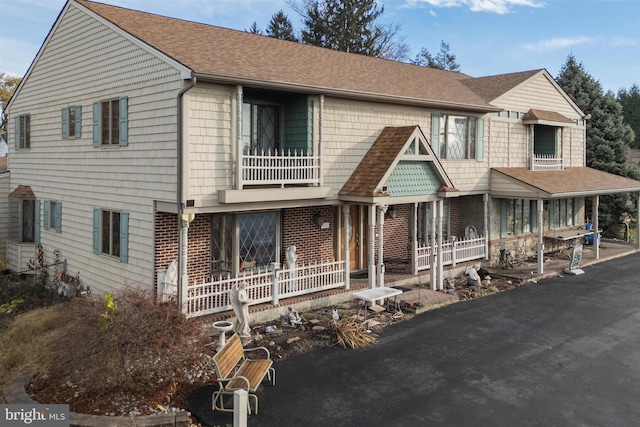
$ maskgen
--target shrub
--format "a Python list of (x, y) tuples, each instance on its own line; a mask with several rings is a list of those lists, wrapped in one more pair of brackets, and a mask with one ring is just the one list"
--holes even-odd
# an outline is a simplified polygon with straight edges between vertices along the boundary
[(39, 378), (50, 384), (73, 387), (77, 403), (103, 395), (116, 393), (133, 394), (149, 394), (156, 393), (170, 395), (180, 382), (185, 382), (185, 370), (178, 368), (198, 365), (204, 357), (206, 336), (200, 325), (188, 319), (172, 304), (157, 304), (150, 294), (130, 288), (105, 298), (100, 298), (91, 295), (86, 298), (77, 298), (68, 302), (65, 310), (61, 310), (58, 322), (66, 326), (64, 335), (54, 342), (50, 349), (48, 361), (45, 365), (46, 375)]

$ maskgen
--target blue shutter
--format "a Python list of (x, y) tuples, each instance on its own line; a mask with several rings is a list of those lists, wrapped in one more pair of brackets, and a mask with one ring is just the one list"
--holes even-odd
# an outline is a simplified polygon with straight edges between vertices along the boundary
[(100, 254), (100, 228), (101, 208), (94, 208), (93, 215), (93, 250), (94, 254)]
[(55, 229), (57, 233), (61, 233), (61, 227), (62, 223), (61, 219), (62, 213), (62, 202), (58, 201), (55, 204), (55, 210), (54, 214), (55, 218)]
[(129, 214), (126, 212), (121, 212), (120, 217), (120, 261), (126, 263), (128, 262), (128, 226)]
[(19, 143), (20, 135), (20, 124), (19, 117), (16, 117), (14, 121), (14, 147), (16, 151), (19, 150), (20, 146), (20, 141)]
[(121, 97), (119, 100), (119, 146), (124, 147), (128, 145), (128, 101), (127, 97)]
[(76, 106), (75, 109), (75, 135), (76, 139), (81, 137), (82, 129), (82, 107), (80, 106)]
[(61, 138), (64, 139), (68, 138), (68, 109), (64, 107), (61, 111)]
[(314, 103), (310, 98), (308, 101), (307, 124), (308, 122), (307, 129), (307, 154), (313, 153), (313, 125), (314, 107)]
[(49, 200), (45, 200), (44, 203), (44, 229), (47, 230), (48, 230), (50, 226), (49, 221), (49, 214), (50, 204)]
[(507, 214), (507, 206), (508, 200), (506, 199), (500, 199), (500, 237), (502, 238), (507, 237), (508, 233)]
[(436, 157), (440, 157), (440, 113), (431, 113), (431, 146), (433, 150)]
[(93, 147), (97, 148), (100, 147), (100, 102), (93, 102), (93, 121), (92, 125), (93, 131)]
[(40, 244), (41, 240), (40, 219), (40, 200), (35, 200), (34, 207), (34, 242), (36, 245)]
[(484, 161), (484, 119), (477, 119), (477, 127), (476, 156), (477, 161)]

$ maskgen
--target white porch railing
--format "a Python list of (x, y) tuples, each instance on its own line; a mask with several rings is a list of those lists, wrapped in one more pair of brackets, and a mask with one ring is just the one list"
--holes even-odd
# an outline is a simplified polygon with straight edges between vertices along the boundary
[[(442, 254), (438, 258), (438, 262), (442, 262), (442, 265), (451, 265), (455, 266), (457, 263), (486, 258), (486, 250), (485, 237), (481, 237), (470, 239), (465, 239), (443, 242), (442, 247)], [(432, 254), (437, 254), (437, 245), (433, 251), (431, 246), (418, 247), (417, 260), (417, 267), (418, 271), (430, 269), (430, 259)]]
[(537, 170), (541, 171), (548, 170), (564, 170), (563, 158), (554, 155), (536, 154), (533, 158), (532, 170)]
[(277, 306), (280, 298), (286, 298), (346, 286), (344, 261), (330, 261), (325, 263), (302, 265), (294, 269), (274, 269), (270, 271), (263, 271), (235, 276), (213, 277), (208, 282), (190, 284), (187, 289), (186, 302), (186, 310), (187, 316), (192, 317), (232, 310), (229, 294), (230, 290), (237, 284), (242, 281), (246, 282), (246, 290), (251, 301), (251, 305), (269, 302)]
[(242, 185), (262, 185), (267, 184), (271, 185), (302, 184), (319, 184), (320, 180), (320, 157), (301, 150), (259, 151), (255, 150), (251, 153), (242, 155)]

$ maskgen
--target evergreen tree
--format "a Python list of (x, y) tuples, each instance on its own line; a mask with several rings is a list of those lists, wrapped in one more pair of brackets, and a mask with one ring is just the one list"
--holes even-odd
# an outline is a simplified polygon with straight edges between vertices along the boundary
[(384, 11), (384, 7), (378, 8), (378, 0), (302, 0), (301, 3), (291, 0), (290, 5), (301, 15), (304, 27), (301, 32), (301, 39), (303, 43), (341, 51), (378, 57), (391, 58), (398, 60), (404, 58), (408, 49), (405, 42), (397, 34), (398, 26), (383, 26), (377, 22)]
[(269, 26), (267, 27), (266, 34), (270, 37), (291, 41), (298, 41), (294, 33), (293, 26), (291, 22), (281, 9), (278, 13), (273, 15), (270, 22)]
[(635, 83), (628, 91), (623, 89), (618, 92), (617, 98), (618, 102), (622, 105), (625, 124), (626, 123), (633, 129), (635, 136), (631, 144), (631, 148), (640, 148), (640, 87)]
[(452, 53), (451, 53), (449, 44), (441, 40), (440, 50), (435, 57), (425, 48), (422, 48), (420, 52), (416, 55), (415, 59), (409, 62), (417, 65), (449, 71), (460, 72), (460, 67), (456, 60), (456, 56)]
[[(604, 93), (600, 83), (585, 71), (583, 65), (578, 63), (573, 55), (569, 55), (556, 80), (561, 87), (584, 113), (592, 116), (587, 122), (586, 152), (587, 160), (587, 166), (615, 174), (635, 179), (640, 179), (640, 170), (628, 163), (628, 150), (633, 137), (633, 129), (623, 121), (622, 107), (611, 92)], [(628, 211), (629, 194), (601, 196), (599, 216), (599, 224), (607, 234), (616, 236), (620, 227), (618, 219), (623, 212)], [(592, 208), (587, 204), (588, 211)]]
[(245, 32), (252, 33), (252, 34), (261, 35), (263, 34), (261, 30), (258, 27), (256, 22), (254, 21), (249, 30), (245, 30)]

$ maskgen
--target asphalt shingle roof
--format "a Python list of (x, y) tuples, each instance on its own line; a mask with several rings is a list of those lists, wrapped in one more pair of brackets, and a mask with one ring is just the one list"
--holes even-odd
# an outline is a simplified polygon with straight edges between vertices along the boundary
[(574, 121), (561, 114), (553, 111), (549, 111), (536, 109), (530, 109), (523, 118), (525, 122), (529, 120), (537, 120), (568, 123), (572, 123)]
[(546, 193), (551, 197), (555, 194), (563, 194), (573, 193), (577, 195), (584, 194), (607, 194), (640, 191), (640, 182), (629, 178), (586, 167), (576, 167), (553, 171), (532, 171), (526, 168), (496, 168), (492, 170), (519, 181), (523, 184), (536, 188)]
[(377, 187), (386, 173), (401, 151), (404, 146), (415, 130), (417, 126), (403, 126), (401, 127), (385, 127), (356, 169), (340, 191), (340, 195), (363, 196), (373, 197), (378, 196), (385, 196), (386, 194), (379, 191)]
[(83, 0), (73, 0), (112, 23), (121, 29), (190, 69), (203, 78), (253, 82), (257, 85), (267, 86), (271, 85), (303, 87), (310, 91), (391, 98), (407, 103), (460, 106), (485, 111), (499, 110), (461, 81), (472, 77), (465, 74), (446, 71), (361, 55), (346, 53), (234, 30)]

